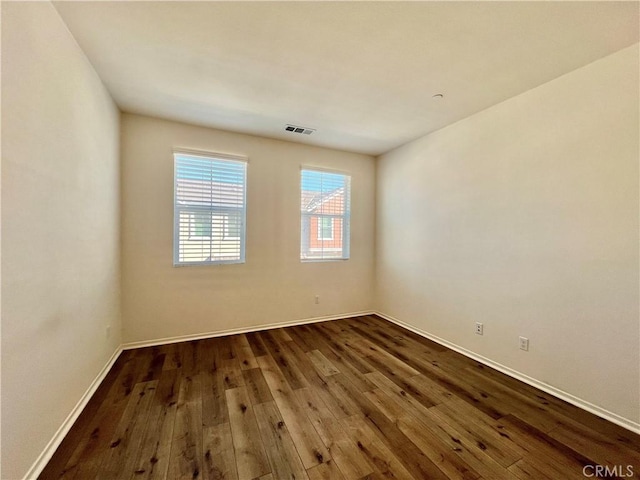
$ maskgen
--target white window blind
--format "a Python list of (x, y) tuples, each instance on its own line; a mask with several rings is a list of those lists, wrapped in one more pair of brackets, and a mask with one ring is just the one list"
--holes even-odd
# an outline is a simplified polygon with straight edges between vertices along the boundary
[(301, 260), (307, 261), (349, 259), (350, 210), (350, 175), (311, 169), (301, 169)]
[(182, 153), (176, 152), (174, 158), (174, 265), (194, 265), (228, 263), (243, 263), (245, 258), (246, 178), (246, 161), (228, 159), (223, 156)]

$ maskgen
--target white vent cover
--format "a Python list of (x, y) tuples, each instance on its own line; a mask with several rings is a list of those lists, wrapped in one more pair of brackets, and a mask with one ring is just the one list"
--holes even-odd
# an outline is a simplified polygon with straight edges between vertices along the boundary
[(315, 129), (288, 124), (285, 127), (285, 131), (289, 132), (294, 133), (309, 135), (315, 132)]

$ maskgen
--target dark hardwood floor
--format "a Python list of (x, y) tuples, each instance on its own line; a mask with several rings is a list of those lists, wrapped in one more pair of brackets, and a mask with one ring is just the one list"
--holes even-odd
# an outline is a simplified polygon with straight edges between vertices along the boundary
[(39, 478), (46, 479), (307, 479), (504, 479), (580, 479), (597, 476), (595, 466), (606, 466), (621, 478), (640, 478), (640, 437), (628, 431), (375, 316), (357, 318), (124, 351)]

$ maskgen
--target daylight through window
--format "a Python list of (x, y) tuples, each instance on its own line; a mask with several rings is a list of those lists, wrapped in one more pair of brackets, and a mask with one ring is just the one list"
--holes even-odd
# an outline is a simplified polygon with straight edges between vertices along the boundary
[(214, 155), (210, 156), (186, 153), (174, 153), (175, 168), (174, 189), (174, 265), (190, 265), (244, 262), (245, 254), (246, 168), (246, 161), (231, 159)]
[(301, 174), (301, 261), (349, 259), (350, 202), (350, 176), (343, 174), (318, 170), (302, 169)]

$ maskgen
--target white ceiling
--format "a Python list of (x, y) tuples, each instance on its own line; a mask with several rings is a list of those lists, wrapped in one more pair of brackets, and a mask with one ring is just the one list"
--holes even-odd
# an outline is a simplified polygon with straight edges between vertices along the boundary
[[(376, 155), (456, 121), (639, 41), (639, 3), (635, 2), (90, 2), (55, 2), (55, 6), (122, 110), (224, 129)], [(287, 122), (317, 129), (312, 136), (284, 132)], [(439, 92), (445, 95), (439, 102), (431, 97)]]

